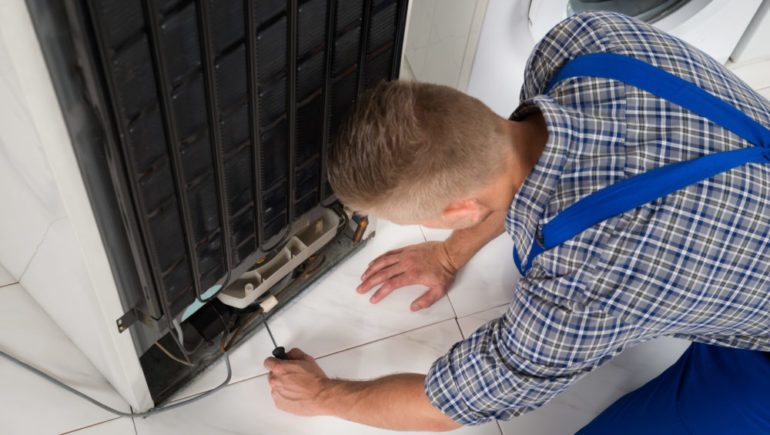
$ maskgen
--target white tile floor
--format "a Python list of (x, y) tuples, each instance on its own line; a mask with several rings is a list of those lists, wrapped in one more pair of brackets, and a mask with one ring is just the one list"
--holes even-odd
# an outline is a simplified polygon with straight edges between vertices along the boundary
[[(509, 264), (510, 243), (504, 236), (492, 242), (467, 265), (447, 297), (430, 309), (414, 313), (407, 308), (421, 289), (403, 288), (375, 306), (368, 302), (368, 297), (354, 292), (368, 261), (394, 247), (445, 237), (447, 233), (383, 223), (376, 236), (365, 248), (319, 281), (293, 304), (275, 316), (271, 326), (279, 342), (289, 347), (300, 347), (317, 357), (321, 366), (332, 376), (362, 379), (397, 372), (426, 372), (432, 362), (452, 345), (489, 320), (502, 314), (517, 278)], [(235, 351), (231, 357), (234, 373), (231, 385), (210, 397), (190, 405), (146, 418), (117, 418), (0, 359), (0, 418), (4, 430), (25, 434), (73, 432), (77, 434), (247, 434), (371, 434), (388, 433), (335, 419), (296, 417), (274, 409), (261, 363), (272, 347), (266, 333), (261, 330)], [(626, 352), (588, 376), (545, 407), (514, 420), (463, 429), (456, 433), (483, 435), (518, 434), (558, 434), (574, 432), (614, 400), (651, 378), (676, 359), (687, 344), (679, 340), (664, 340), (647, 343)], [(0, 347), (31, 361), (66, 361), (41, 368), (114, 406), (125, 406), (105, 381), (62, 334), (18, 284), (0, 288)], [(216, 364), (177, 395), (177, 399), (211, 388), (225, 378), (224, 364)]]
[[(513, 243), (509, 236), (503, 234), (481, 249), (459, 273), (448, 295), (456, 314), (460, 318), (482, 311), (495, 306), (506, 304), (512, 299), (515, 284), (519, 277), (519, 273), (512, 265), (512, 255)], [(448, 231), (423, 228), (423, 232), (427, 240), (444, 240), (452, 233)]]

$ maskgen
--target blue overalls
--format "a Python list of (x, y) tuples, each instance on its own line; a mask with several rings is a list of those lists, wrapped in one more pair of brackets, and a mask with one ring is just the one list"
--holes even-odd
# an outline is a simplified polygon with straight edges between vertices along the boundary
[[(546, 88), (546, 92), (565, 78), (586, 76), (617, 80), (654, 94), (706, 118), (743, 138), (755, 146), (711, 154), (695, 159), (666, 165), (626, 179), (596, 191), (576, 202), (538, 229), (527, 257), (522, 259), (514, 245), (513, 260), (523, 276), (536, 256), (561, 244), (594, 225), (685, 187), (747, 163), (770, 163), (770, 130), (729, 104), (690, 82), (637, 59), (612, 53), (593, 53), (575, 58), (562, 67)], [(694, 343), (675, 364), (658, 377), (620, 399), (580, 431), (579, 434), (770, 434), (770, 353), (730, 348)]]

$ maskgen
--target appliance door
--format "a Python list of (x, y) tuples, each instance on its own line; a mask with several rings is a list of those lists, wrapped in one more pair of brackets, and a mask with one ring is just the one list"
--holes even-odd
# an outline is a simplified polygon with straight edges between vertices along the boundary
[(723, 63), (727, 61), (760, 5), (762, 0), (749, 0), (737, 2), (728, 0), (538, 0), (531, 0), (529, 13), (530, 29), (534, 39), (539, 40), (558, 22), (571, 15), (582, 12), (603, 10), (623, 13), (654, 25), (692, 44)]

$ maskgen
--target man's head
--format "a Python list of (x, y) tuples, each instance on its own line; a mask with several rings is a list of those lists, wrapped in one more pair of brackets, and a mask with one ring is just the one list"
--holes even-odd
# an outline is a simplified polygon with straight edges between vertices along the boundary
[(381, 83), (361, 97), (353, 110), (342, 124), (330, 149), (328, 164), (329, 181), (340, 200), (355, 210), (374, 214), (402, 224), (417, 223), (433, 227), (462, 228), (476, 224), (492, 211), (492, 206), (485, 198), (485, 192), (495, 188), (494, 184), (504, 170), (511, 153), (511, 144), (506, 127), (506, 122), (477, 99), (445, 86), (413, 82), (392, 81)]

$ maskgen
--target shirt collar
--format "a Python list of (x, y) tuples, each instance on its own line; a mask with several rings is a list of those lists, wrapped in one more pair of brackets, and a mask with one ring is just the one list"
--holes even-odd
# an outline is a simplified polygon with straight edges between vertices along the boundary
[(572, 138), (572, 121), (567, 111), (548, 96), (540, 95), (521, 103), (511, 116), (512, 120), (522, 119), (534, 111), (539, 110), (543, 115), (548, 133), (548, 138), (542, 154), (514, 197), (505, 220), (506, 230), (511, 237), (521, 258), (527, 258), (535, 233), (542, 218), (546, 213), (549, 200), (555, 191), (570, 149), (569, 145)]

